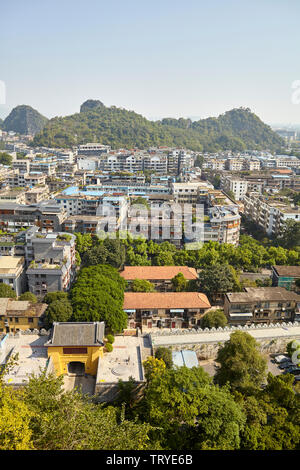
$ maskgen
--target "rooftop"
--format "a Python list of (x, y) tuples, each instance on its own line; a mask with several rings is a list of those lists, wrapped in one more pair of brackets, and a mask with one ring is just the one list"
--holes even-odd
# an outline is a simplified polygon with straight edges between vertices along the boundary
[(142, 279), (151, 280), (171, 280), (175, 276), (181, 272), (187, 280), (197, 279), (198, 277), (196, 270), (193, 268), (185, 266), (125, 266), (123, 271), (119, 274), (126, 280)]
[(13, 299), (7, 298), (0, 298), (0, 315), (15, 316), (22, 317), (20, 316), (33, 317), (40, 317), (45, 311), (48, 305), (43, 303), (32, 303), (29, 301), (18, 301)]
[(279, 276), (298, 277), (300, 278), (300, 266), (278, 266), (276, 265), (272, 267), (277, 273)]
[(300, 296), (293, 292), (289, 291), (284, 288), (280, 287), (259, 287), (261, 288), (246, 287), (245, 292), (227, 293), (226, 295), (230, 302), (249, 302), (274, 301), (290, 301), (288, 300), (300, 301)]
[(161, 293), (157, 292), (146, 293), (124, 292), (124, 301), (123, 308), (124, 310), (135, 309), (160, 309), (197, 308), (210, 308), (211, 306), (206, 295), (198, 292), (169, 292)]
[(104, 322), (54, 322), (52, 327), (50, 339), (46, 346), (98, 346), (103, 344), (104, 330), (105, 326)]
[(22, 257), (8, 256), (0, 256), (0, 273), (5, 274), (14, 274), (18, 268), (24, 264), (24, 258)]

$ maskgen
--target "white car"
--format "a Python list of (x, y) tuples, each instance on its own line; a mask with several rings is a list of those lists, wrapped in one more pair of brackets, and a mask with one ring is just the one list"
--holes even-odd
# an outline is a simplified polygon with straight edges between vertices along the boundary
[(274, 360), (277, 364), (280, 364), (284, 362), (290, 361), (290, 358), (286, 357), (288, 356), (281, 355), (279, 355), (275, 357)]

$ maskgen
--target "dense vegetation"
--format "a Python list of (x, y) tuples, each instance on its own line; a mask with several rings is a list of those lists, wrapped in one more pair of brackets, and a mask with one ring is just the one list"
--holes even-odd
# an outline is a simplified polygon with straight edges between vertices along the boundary
[[(300, 265), (300, 252), (298, 248), (289, 249), (278, 246), (265, 246), (257, 240), (247, 235), (240, 236), (240, 245), (236, 247), (230, 244), (220, 244), (217, 242), (209, 242), (204, 244), (202, 248), (195, 250), (190, 250), (178, 249), (172, 244), (168, 242), (164, 242), (159, 244), (140, 238), (134, 239), (129, 236), (125, 239), (118, 240), (110, 240), (114, 248), (113, 254), (115, 263), (114, 267), (121, 267), (125, 261), (125, 265), (154, 265), (189, 266), (197, 269), (201, 269), (216, 265), (229, 265), (238, 270), (251, 271), (257, 272), (261, 267), (269, 267), (273, 265)], [(77, 249), (82, 259), (90, 260), (88, 254), (90, 250), (95, 256), (90, 264), (99, 264), (103, 263), (102, 251), (95, 248), (104, 246), (109, 243), (88, 234), (77, 234)], [(124, 249), (125, 247), (126, 253), (124, 258)]]
[(300, 423), (299, 408), (299, 395), (293, 385), (294, 377), (288, 374), (275, 377), (271, 373), (266, 377), (266, 361), (259, 351), (257, 343), (248, 333), (235, 331), (224, 345), (220, 347), (218, 358), (219, 368), (213, 379), (200, 367), (173, 367), (170, 350), (160, 347), (155, 357), (149, 357), (144, 363), (147, 382), (143, 394), (136, 397), (133, 380), (119, 383), (119, 398), (111, 404), (99, 405), (76, 390), (65, 392), (62, 386), (63, 378), (44, 374), (31, 377), (29, 383), (22, 388), (15, 390), (4, 382), (5, 368), (0, 375), (0, 450), (86, 450), (90, 449), (127, 450), (292, 450), (299, 449)]
[(9, 154), (5, 152), (0, 152), (0, 164), (10, 166), (12, 162), (12, 156)]
[(33, 135), (41, 131), (45, 125), (47, 123), (48, 119), (42, 115), (36, 110), (29, 106), (25, 105), (22, 105), (15, 107), (2, 123), (2, 129), (6, 131), (12, 131), (16, 132), (20, 134), (28, 134)]
[(217, 118), (210, 118), (193, 122), (189, 119), (175, 119), (167, 118), (160, 121), (150, 121), (137, 113), (113, 106), (107, 108), (99, 101), (89, 100), (81, 106), (81, 112), (76, 114), (64, 117), (56, 117), (50, 120), (39, 134), (35, 136), (33, 143), (34, 146), (70, 147), (74, 145), (96, 141), (117, 148), (146, 148), (150, 146), (174, 146), (188, 148), (192, 150), (213, 152), (220, 150), (228, 150), (239, 151), (247, 149), (267, 149), (275, 150), (283, 147), (283, 140), (255, 115), (245, 108), (234, 109), (225, 113)]
[(98, 264), (99, 265), (82, 268), (75, 283), (71, 289), (70, 296), (73, 312), (72, 318), (76, 321), (105, 321), (106, 326), (113, 332), (119, 332), (127, 327), (127, 315), (123, 310), (125, 282), (116, 269), (110, 266)]

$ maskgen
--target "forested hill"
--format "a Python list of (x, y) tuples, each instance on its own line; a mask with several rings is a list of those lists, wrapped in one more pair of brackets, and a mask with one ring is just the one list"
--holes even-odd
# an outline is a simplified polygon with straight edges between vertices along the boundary
[(29, 106), (25, 105), (22, 105), (15, 107), (2, 123), (2, 129), (6, 131), (13, 131), (22, 134), (27, 134), (34, 135), (42, 130), (48, 120), (47, 118), (42, 115), (36, 110)]
[(55, 147), (70, 147), (77, 144), (92, 142), (99, 142), (106, 145), (110, 145), (114, 148), (146, 148), (150, 146), (174, 146), (188, 148), (192, 150), (205, 151), (232, 150), (236, 151), (248, 149), (264, 149), (277, 150), (283, 146), (283, 140), (267, 125), (248, 109), (242, 108), (230, 110), (217, 118), (209, 118), (193, 122), (188, 119), (177, 119), (167, 118), (160, 121), (151, 121), (134, 112), (113, 106), (109, 107), (104, 106), (102, 102), (94, 100), (88, 100), (81, 107), (80, 113), (64, 117), (55, 117), (48, 122), (39, 134), (34, 137), (33, 145)]

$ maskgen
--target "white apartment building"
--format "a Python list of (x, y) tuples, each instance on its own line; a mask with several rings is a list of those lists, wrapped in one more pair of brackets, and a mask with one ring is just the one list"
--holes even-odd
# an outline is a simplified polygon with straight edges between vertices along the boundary
[(174, 196), (175, 203), (187, 203), (196, 204), (202, 196), (204, 196), (208, 194), (209, 189), (214, 189), (213, 185), (206, 181), (199, 182), (175, 183), (171, 183), (172, 192)]
[(245, 196), (248, 189), (248, 182), (245, 180), (237, 178), (235, 178), (231, 176), (226, 176), (222, 179), (221, 184), (222, 188), (226, 193), (226, 191), (230, 191), (234, 194), (234, 198), (236, 201), (243, 200), (244, 196)]
[(300, 159), (294, 156), (278, 156), (278, 158), (276, 158), (276, 167), (279, 168), (290, 168), (299, 169), (300, 167)]
[(260, 226), (269, 236), (279, 235), (286, 220), (293, 220), (300, 223), (300, 210), (299, 206), (292, 207), (289, 205), (283, 202), (266, 198), (254, 192), (251, 192), (244, 197), (244, 214)]

